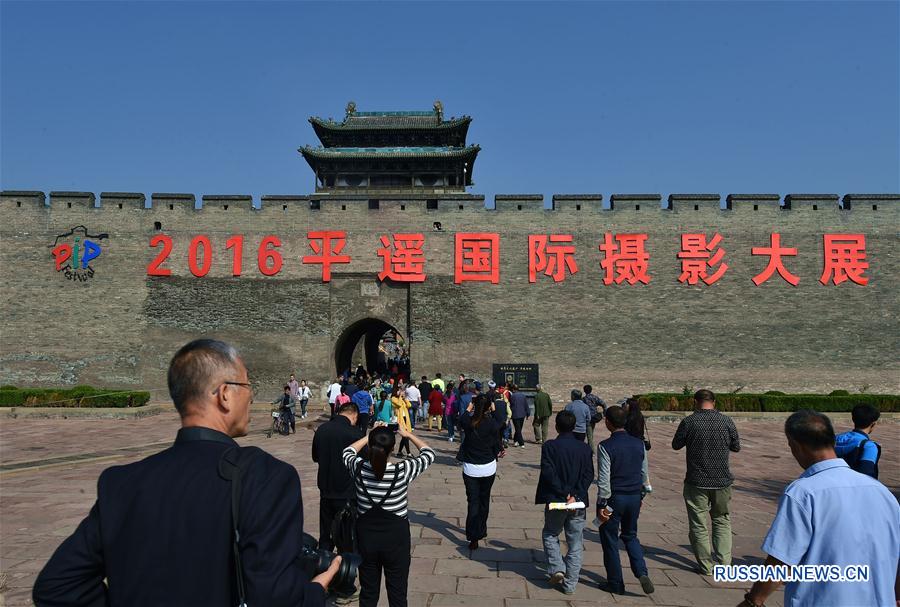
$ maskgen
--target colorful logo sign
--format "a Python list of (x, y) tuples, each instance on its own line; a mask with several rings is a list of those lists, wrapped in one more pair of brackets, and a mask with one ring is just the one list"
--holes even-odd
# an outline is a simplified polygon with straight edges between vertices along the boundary
[(57, 272), (62, 272), (67, 279), (79, 282), (85, 282), (94, 277), (95, 270), (90, 263), (98, 259), (102, 252), (99, 241), (110, 238), (108, 233), (90, 234), (85, 226), (80, 225), (64, 233), (57, 236), (53, 244), (49, 245)]

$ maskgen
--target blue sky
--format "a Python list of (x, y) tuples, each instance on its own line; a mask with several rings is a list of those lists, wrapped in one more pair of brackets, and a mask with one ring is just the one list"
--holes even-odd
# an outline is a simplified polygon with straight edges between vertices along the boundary
[(349, 99), (361, 110), (428, 110), (440, 98), (448, 115), (473, 115), (468, 141), (483, 146), (475, 167), (473, 193), (541, 193), (548, 199), (554, 193), (701, 192), (843, 193), (900, 191), (900, 2), (498, 2), (304, 3), (272, 2), (1, 2), (0, 15), (0, 188), (11, 189), (166, 192), (205, 194), (303, 194), (313, 190), (313, 175), (295, 149), (317, 142), (307, 119), (311, 115), (340, 118)]

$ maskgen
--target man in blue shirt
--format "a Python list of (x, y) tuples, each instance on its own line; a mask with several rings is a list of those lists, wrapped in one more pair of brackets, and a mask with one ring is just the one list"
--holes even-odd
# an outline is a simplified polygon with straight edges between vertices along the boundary
[[(871, 478), (853, 471), (843, 459), (837, 457), (834, 448), (835, 436), (829, 417), (815, 411), (801, 410), (791, 415), (786, 422), (785, 431), (792, 454), (806, 471), (784, 490), (772, 525), (761, 548), (768, 554), (766, 565), (862, 565), (869, 567), (868, 581), (858, 582), (815, 581), (807, 582), (790, 582), (785, 585), (784, 606), (791, 607), (813, 605), (817, 607), (890, 606), (897, 604), (898, 555), (900, 551), (900, 507), (897, 500), (885, 486)], [(742, 606), (759, 606), (777, 587), (779, 582), (757, 582), (745, 596)]]
[(851, 414), (854, 425), (854, 430), (840, 434), (836, 438), (835, 451), (837, 456), (843, 458), (852, 469), (877, 479), (878, 475), (878, 463), (881, 453), (881, 448), (879, 444), (871, 440), (870, 436), (880, 416), (880, 412), (873, 405), (861, 404), (854, 407)]
[(573, 434), (579, 441), (585, 441), (587, 432), (587, 428), (591, 417), (591, 412), (589, 407), (582, 399), (582, 392), (576, 389), (571, 391), (571, 402), (565, 406), (565, 410), (573, 413), (576, 419), (576, 422)]
[(351, 397), (351, 402), (357, 405), (359, 412), (358, 416), (357, 427), (363, 429), (367, 428), (371, 410), (373, 406), (374, 402), (372, 397), (368, 390), (362, 389), (362, 386), (358, 386), (357, 390)]

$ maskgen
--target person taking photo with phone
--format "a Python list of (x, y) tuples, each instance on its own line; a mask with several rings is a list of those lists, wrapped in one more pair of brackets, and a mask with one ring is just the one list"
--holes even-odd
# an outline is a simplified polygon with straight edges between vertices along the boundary
[[(380, 596), (381, 574), (383, 569), (390, 607), (406, 607), (409, 571), (411, 563), (411, 539), (407, 508), (407, 492), (410, 483), (427, 469), (435, 460), (435, 451), (401, 424), (395, 432), (381, 422), (377, 422), (371, 432), (346, 448), (343, 453), (343, 461), (354, 482), (359, 515), (356, 526), (358, 547), (362, 562), (359, 568), (360, 588), (359, 607), (376, 607)], [(395, 445), (397, 434), (413, 443), (418, 449), (418, 455), (395, 464), (389, 461)], [(369, 451), (365, 459), (357, 454), (366, 445)]]

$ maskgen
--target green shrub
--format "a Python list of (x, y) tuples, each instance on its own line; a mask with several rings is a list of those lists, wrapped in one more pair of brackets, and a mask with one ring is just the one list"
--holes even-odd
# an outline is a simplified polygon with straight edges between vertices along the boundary
[(771, 391), (767, 391), (763, 394), (768, 395), (784, 395), (785, 393), (781, 391), (773, 390), (769, 390)]
[(2, 385), (1, 387), (0, 385), (0, 390), (13, 390), (17, 389), (17, 387), (13, 385)]
[[(833, 395), (782, 394), (770, 392), (763, 394), (717, 394), (717, 408), (723, 411), (791, 412), (803, 409), (811, 409), (823, 412), (849, 412), (858, 404), (871, 404), (882, 412), (900, 412), (900, 395), (874, 395), (868, 394), (846, 395)], [(681, 394), (673, 393), (651, 393), (640, 396), (642, 409), (656, 411), (690, 411), (694, 409), (693, 397)]]
[(830, 395), (828, 396), (850, 396), (850, 393), (846, 390), (838, 389), (840, 390), (834, 390), (828, 394)]
[(20, 388), (0, 390), (0, 406), (27, 406), (62, 407), (114, 407), (119, 408), (144, 406), (150, 401), (150, 392), (107, 389), (98, 389), (87, 386), (77, 386), (71, 389)]

